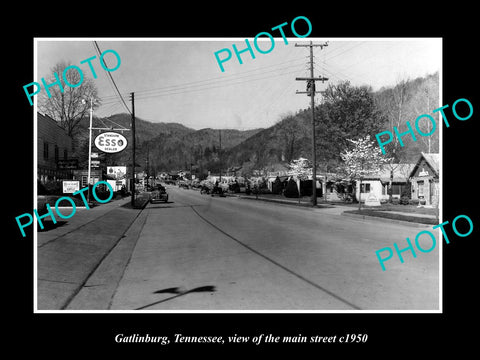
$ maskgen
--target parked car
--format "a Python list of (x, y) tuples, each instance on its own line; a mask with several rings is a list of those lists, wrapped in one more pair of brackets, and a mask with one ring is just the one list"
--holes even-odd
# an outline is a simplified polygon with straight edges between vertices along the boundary
[(217, 184), (215, 184), (215, 185), (211, 191), (210, 190), (210, 194), (213, 198), (214, 195), (219, 195), (221, 197), (225, 197), (226, 195), (225, 196), (226, 191), (220, 186)]
[(165, 187), (164, 187), (161, 185), (157, 185), (154, 191), (151, 192), (150, 199), (150, 203), (161, 202), (168, 202), (168, 194), (166, 191)]
[(181, 180), (183, 181), (179, 181), (178, 185), (180, 188), (189, 189), (190, 187), (189, 183), (187, 181)]

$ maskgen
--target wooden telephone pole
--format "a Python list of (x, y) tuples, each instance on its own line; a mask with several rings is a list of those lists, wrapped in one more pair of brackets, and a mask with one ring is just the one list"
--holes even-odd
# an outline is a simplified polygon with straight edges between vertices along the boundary
[(309, 44), (295, 44), (296, 47), (310, 47), (310, 77), (297, 77), (296, 80), (307, 81), (307, 91), (303, 92), (296, 91), (297, 94), (306, 94), (311, 97), (312, 130), (312, 205), (317, 206), (316, 183), (316, 144), (314, 106), (315, 86), (315, 81), (321, 81), (323, 82), (328, 80), (328, 78), (322, 77), (314, 78), (313, 57), (313, 47), (318, 47), (322, 48), (329, 45), (327, 43), (321, 44), (313, 44), (311, 40)]
[(134, 207), (135, 203), (135, 150), (136, 146), (135, 141), (135, 117), (134, 96), (134, 92), (131, 92), (131, 97), (132, 109), (131, 120), (132, 142), (132, 175), (131, 204), (132, 208)]

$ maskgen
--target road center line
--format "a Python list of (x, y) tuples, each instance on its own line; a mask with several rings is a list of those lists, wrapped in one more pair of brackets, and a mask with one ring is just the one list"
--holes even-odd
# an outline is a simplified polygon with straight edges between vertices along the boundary
[(194, 207), (194, 205), (190, 206), (194, 213), (207, 223), (222, 233), (242, 246), (246, 248), (256, 254), (262, 257), (268, 261), (300, 279), (309, 284), (326, 293), (349, 306), (357, 310), (362, 310), (358, 306), (344, 299), (310, 280), (295, 272), (258, 251), (232, 236), (211, 222), (200, 214)]

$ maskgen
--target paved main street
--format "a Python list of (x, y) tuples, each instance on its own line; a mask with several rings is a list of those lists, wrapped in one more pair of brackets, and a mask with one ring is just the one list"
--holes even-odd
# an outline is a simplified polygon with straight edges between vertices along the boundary
[[(418, 232), (432, 226), (413, 227), (380, 220), (364, 220), (341, 216), (342, 207), (316, 209), (231, 197), (222, 198), (202, 195), (197, 191), (168, 187), (169, 203), (148, 204), (143, 211), (118, 207), (119, 200), (78, 214), (78, 222), (82, 216), (94, 216), (94, 211), (104, 211), (102, 216), (57, 238), (47, 232), (38, 234), (39, 298), (38, 309), (129, 310), (139, 309), (152, 310), (429, 310), (439, 310), (439, 261), (438, 246), (430, 253), (417, 252), (417, 259), (409, 252), (404, 252), (405, 263), (401, 264), (397, 256), (385, 263), (387, 270), (383, 272), (374, 251), (397, 243), (401, 249), (406, 237), (414, 238)], [(69, 277), (56, 268), (67, 262), (63, 257), (76, 257), (68, 266), (73, 275)], [(70, 249), (68, 255), (61, 249), (68, 246), (68, 242), (77, 242), (75, 256)], [(50, 243), (43, 239), (51, 236)]]

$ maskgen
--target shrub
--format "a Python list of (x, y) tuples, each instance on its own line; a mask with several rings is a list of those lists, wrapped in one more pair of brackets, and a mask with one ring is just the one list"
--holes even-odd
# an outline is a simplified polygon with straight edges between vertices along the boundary
[(409, 201), (409, 205), (418, 205), (419, 203), (419, 199), (410, 199)]
[(404, 195), (400, 198), (399, 203), (403, 205), (408, 205), (410, 200), (410, 198), (408, 196)]
[[(111, 196), (110, 192), (102, 189), (97, 188), (96, 187), (95, 192), (96, 197), (100, 199), (100, 200), (104, 200), (109, 198)], [(93, 196), (93, 192), (92, 191), (91, 200), (93, 200), (96, 198)]]
[(287, 183), (287, 184), (284, 191), (284, 196), (290, 198), (298, 198), (299, 196), (298, 190), (296, 182), (292, 179), (290, 179)]
[(273, 183), (272, 184), (272, 193), (275, 194), (281, 194), (281, 193), (283, 189), (283, 184), (278, 176), (277, 177)]
[(46, 195), (62, 195), (63, 193), (63, 186), (61, 181), (49, 181), (44, 184), (43, 183), (43, 187), (42, 191), (44, 191)]
[[(301, 180), (300, 183), (300, 188), (301, 196), (312, 196), (313, 192), (312, 180)], [(322, 197), (322, 187), (316, 189), (316, 196), (318, 197)]]

